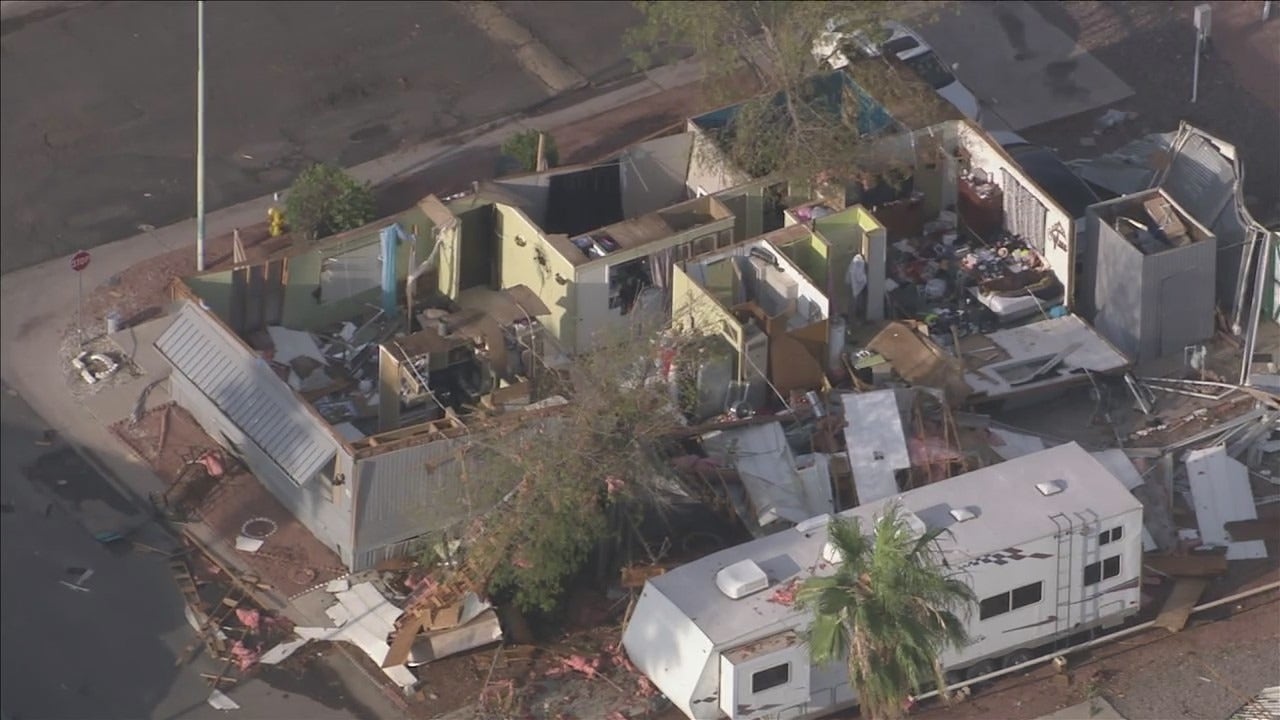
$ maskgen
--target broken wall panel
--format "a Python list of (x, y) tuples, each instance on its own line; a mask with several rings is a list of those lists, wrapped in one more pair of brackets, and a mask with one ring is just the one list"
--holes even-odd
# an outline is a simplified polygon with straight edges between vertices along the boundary
[(1224, 444), (1209, 448), (1188, 452), (1185, 461), (1201, 539), (1205, 545), (1227, 546), (1227, 560), (1265, 558), (1267, 554), (1265, 542), (1260, 540), (1234, 542), (1224, 526), (1228, 521), (1253, 520), (1257, 518), (1257, 511), (1246, 467), (1228, 455)]
[(896, 471), (908, 469), (912, 464), (906, 443), (898, 401), (894, 390), (882, 390), (867, 393), (847, 394), (842, 397), (844, 412), (847, 450), (859, 504), (865, 504), (898, 494), (899, 490), (895, 475)]

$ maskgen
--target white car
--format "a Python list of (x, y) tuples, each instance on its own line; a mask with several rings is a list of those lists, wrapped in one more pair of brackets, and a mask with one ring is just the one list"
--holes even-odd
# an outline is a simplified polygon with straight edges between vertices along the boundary
[(882, 22), (884, 40), (877, 43), (870, 38), (865, 30), (848, 28), (841, 20), (833, 19), (826, 22), (825, 31), (813, 42), (812, 53), (819, 63), (834, 69), (844, 68), (850, 61), (847, 52), (855, 52), (867, 57), (877, 57), (887, 53), (892, 54), (936, 90), (938, 94), (975, 122), (981, 122), (981, 109), (975, 95), (957, 79), (920, 35), (900, 23), (889, 21)]

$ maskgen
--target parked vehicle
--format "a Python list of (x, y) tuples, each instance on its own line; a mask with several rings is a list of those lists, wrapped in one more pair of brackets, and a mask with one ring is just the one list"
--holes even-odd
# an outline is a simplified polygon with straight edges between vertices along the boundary
[[(970, 643), (960, 650), (945, 652), (941, 662), (952, 677), (975, 677), (1035, 658), (1039, 648), (1096, 628), (1119, 625), (1139, 611), (1143, 524), (1142, 506), (1116, 476), (1074, 442), (928, 485), (844, 512), (868, 531), (887, 503), (900, 503), (910, 524), (919, 529), (946, 528), (939, 541), (946, 565), (965, 578), (979, 601), (958, 614), (966, 619)], [(624, 634), (622, 642), (632, 662), (687, 716), (695, 720), (817, 717), (858, 703), (844, 662), (813, 666), (804, 637), (812, 615), (794, 606), (794, 588), (808, 576), (829, 574), (839, 558), (828, 544), (825, 515), (762, 538), (715, 553), (647, 581)]]
[(849, 27), (838, 18), (827, 21), (825, 31), (815, 40), (811, 52), (819, 63), (832, 69), (841, 69), (849, 64), (851, 52), (866, 57), (877, 57), (887, 53), (896, 56), (946, 100), (975, 122), (981, 122), (981, 109), (975, 95), (957, 79), (929, 45), (917, 32), (897, 22), (885, 21), (878, 32)]

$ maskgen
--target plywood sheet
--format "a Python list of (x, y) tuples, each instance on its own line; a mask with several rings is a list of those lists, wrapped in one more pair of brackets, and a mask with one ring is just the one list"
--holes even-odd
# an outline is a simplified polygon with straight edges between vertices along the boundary
[(1181, 631), (1185, 626), (1192, 610), (1208, 585), (1209, 581), (1203, 578), (1180, 578), (1176, 582), (1170, 595), (1166, 601), (1154, 623), (1158, 627), (1162, 627), (1173, 633)]

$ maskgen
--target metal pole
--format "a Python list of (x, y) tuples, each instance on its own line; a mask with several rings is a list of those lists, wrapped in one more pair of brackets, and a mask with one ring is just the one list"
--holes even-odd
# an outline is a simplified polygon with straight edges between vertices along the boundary
[(204, 0), (197, 0), (197, 24), (198, 46), (197, 81), (197, 127), (196, 210), (197, 271), (203, 272), (205, 268), (205, 254), (204, 250), (206, 233), (205, 222), (205, 88), (204, 65)]
[(82, 302), (83, 304), (83, 271), (77, 271), (78, 287), (77, 314), (77, 332), (79, 347), (83, 348)]
[(1191, 97), (1191, 103), (1196, 103), (1198, 91), (1198, 80), (1201, 58), (1201, 53), (1203, 38), (1203, 34), (1199, 28), (1196, 29), (1196, 40), (1193, 70), (1193, 85)]

